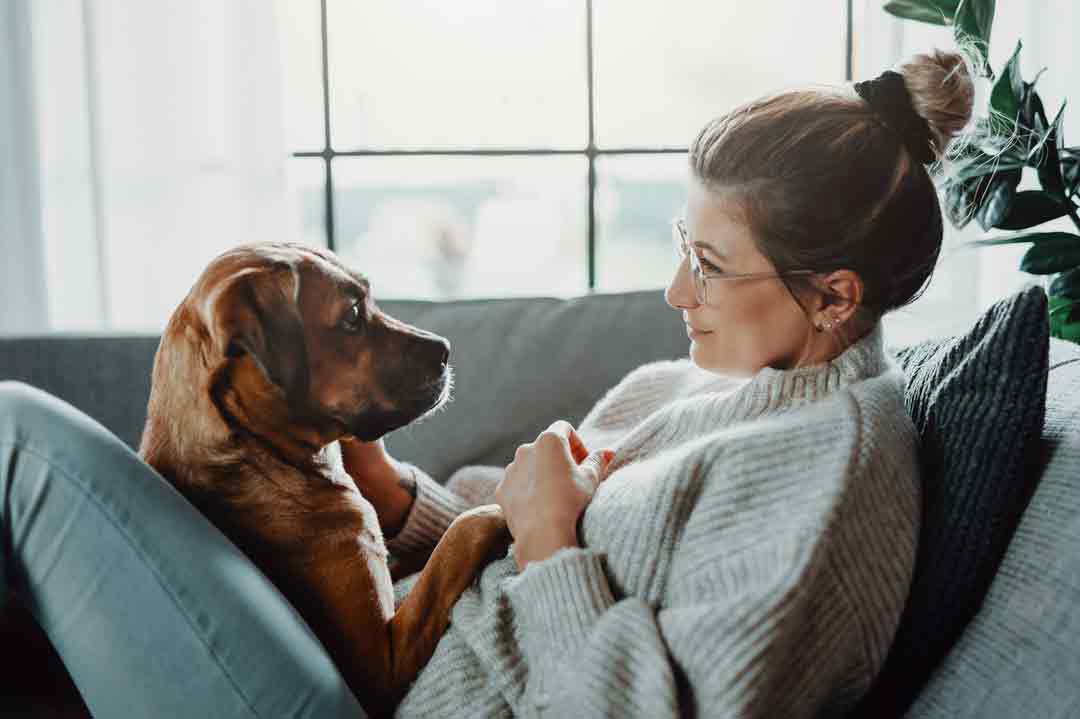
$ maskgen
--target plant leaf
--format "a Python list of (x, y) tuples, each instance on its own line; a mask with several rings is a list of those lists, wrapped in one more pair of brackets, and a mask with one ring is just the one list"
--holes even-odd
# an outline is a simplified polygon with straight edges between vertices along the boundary
[(1055, 328), (1051, 325), (1051, 335), (1057, 338), (1073, 342), (1080, 342), (1080, 322), (1073, 321)]
[(954, 36), (961, 42), (967, 40), (974, 41), (980, 53), (984, 67), (989, 71), (988, 57), (989, 51), (989, 44), (995, 12), (995, 0), (960, 0), (954, 15)]
[(1059, 233), (1061, 237), (1055, 238), (1048, 238), (1033, 245), (1024, 255), (1021, 261), (1020, 269), (1025, 272), (1042, 275), (1064, 272), (1080, 265), (1080, 236), (1067, 233)]
[(1057, 141), (1060, 133), (1055, 132), (1055, 124), (1060, 122), (1065, 106), (1064, 101), (1053, 124), (1046, 121), (1044, 112), (1040, 106), (1034, 119), (1033, 128), (1034, 133), (1038, 138), (1036, 142), (1028, 148), (1026, 155), (1026, 162), (1033, 167), (1039, 167), (1044, 159), (1043, 150), (1054, 140), (1055, 150), (1060, 152), (1061, 148), (1057, 147)]
[(939, 25), (948, 25), (952, 20), (952, 14), (947, 14), (932, 0), (894, 0), (884, 5), (884, 10), (895, 16), (905, 19)]
[(958, 228), (964, 228), (978, 211), (982, 200), (994, 176), (990, 174), (981, 175), (958, 182), (952, 182), (947, 186), (945, 194), (945, 212), (951, 223)]
[(981, 152), (964, 162), (954, 170), (952, 180), (961, 181), (1005, 171), (1023, 168), (1025, 164), (1024, 160), (1012, 153), (1005, 153), (997, 155), (991, 155)]
[(1060, 297), (1072, 300), (1080, 300), (1080, 268), (1073, 268), (1062, 273), (1054, 278), (1049, 287), (1049, 295), (1053, 297)]
[(1067, 207), (1056, 200), (1048, 193), (1037, 190), (1016, 192), (1008, 215), (995, 227), (1013, 230), (1026, 229), (1067, 215)]
[(1061, 296), (1049, 295), (1048, 300), (1048, 313), (1051, 335), (1055, 337), (1061, 337), (1062, 330), (1068, 324), (1076, 320), (1075, 314), (1080, 304), (1071, 299)]
[(1041, 99), (1035, 87), (1039, 78), (1046, 68), (1042, 68), (1030, 82), (1021, 81), (1022, 86), (1021, 99), (1021, 107), (1017, 123), (1023, 128), (1031, 131), (1035, 126), (1036, 118), (1040, 116), (1045, 118), (1045, 113)]
[(1023, 105), (1025, 87), (1021, 77), (1019, 63), (1019, 55), (1023, 44), (1018, 40), (1016, 48), (993, 86), (990, 102), (990, 107), (994, 130), (1002, 134), (1011, 134)]
[(1045, 150), (1040, 159), (1038, 166), (1038, 175), (1044, 190), (1060, 202), (1066, 202), (1065, 188), (1060, 157), (1060, 150), (1063, 144), (1062, 140), (1061, 125), (1066, 104), (1064, 101), (1051, 126), (1043, 143)]
[(1074, 155), (1070, 155), (1063, 158), (1062, 163), (1062, 173), (1066, 197), (1070, 200), (1080, 189), (1080, 158)]
[(1059, 232), (1050, 232), (1046, 233), (1029, 233), (990, 238), (972, 241), (968, 244), (979, 246), (990, 246), (1007, 244), (1030, 243), (1036, 244), (1060, 241), (1064, 242), (1066, 238), (1071, 242), (1080, 242), (1080, 237), (1071, 233)]
[[(1065, 328), (1069, 325), (1074, 325), (1072, 331), (1080, 330), (1080, 301), (1074, 300), (1057, 295), (1049, 296), (1050, 336), (1069, 340), (1065, 335)], [(1075, 334), (1071, 341), (1078, 341)]]
[(1060, 296), (1050, 295), (1048, 297), (1048, 313), (1052, 315), (1059, 314), (1063, 311), (1068, 309), (1074, 302), (1068, 298)]
[(964, 183), (960, 182), (950, 183), (944, 194), (944, 211), (951, 224), (958, 229), (963, 229), (969, 222), (971, 218), (971, 203)]
[(976, 196), (975, 201), (978, 207), (975, 213), (976, 218), (984, 231), (995, 227), (1009, 215), (1021, 176), (1021, 171), (1017, 169), (994, 175), (983, 197)]
[(1033, 83), (1024, 83), (1024, 100), (1016, 124), (1017, 133), (1024, 138), (1023, 144), (1028, 147), (1023, 151), (1026, 159), (1031, 155), (1032, 138), (1041, 138), (1049, 128), (1049, 123), (1046, 119), (1045, 111), (1041, 99)]

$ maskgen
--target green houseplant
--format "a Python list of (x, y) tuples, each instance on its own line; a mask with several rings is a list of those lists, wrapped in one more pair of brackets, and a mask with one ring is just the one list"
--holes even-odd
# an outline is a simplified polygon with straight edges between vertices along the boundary
[[(894, 0), (884, 3), (884, 10), (900, 18), (952, 27), (959, 46), (967, 48), (992, 83), (988, 112), (976, 122), (973, 130), (959, 144), (940, 183), (945, 213), (953, 225), (962, 229), (973, 217), (985, 232), (994, 229), (1014, 231), (1010, 234), (976, 241), (975, 245), (1030, 244), (1020, 263), (1021, 271), (1049, 277), (1049, 318), (1052, 336), (1080, 343), (1080, 233), (1036, 230), (1040, 225), (1067, 216), (1079, 232), (1080, 224), (1076, 201), (1080, 183), (1080, 147), (1065, 147), (1062, 126), (1065, 103), (1050, 122), (1035, 86), (1041, 71), (1028, 83), (1020, 73), (1021, 42), (997, 76), (989, 66), (988, 51), (996, 0)], [(1025, 167), (1036, 173), (1041, 189), (1019, 191), (1018, 186)]]

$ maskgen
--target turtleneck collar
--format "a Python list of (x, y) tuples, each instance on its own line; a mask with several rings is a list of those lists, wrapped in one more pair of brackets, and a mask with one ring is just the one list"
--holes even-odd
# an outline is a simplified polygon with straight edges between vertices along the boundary
[(767, 367), (761, 369), (739, 390), (739, 394), (746, 394), (751, 404), (761, 411), (768, 411), (822, 398), (855, 382), (879, 375), (888, 368), (889, 362), (884, 347), (882, 326), (879, 321), (868, 333), (835, 358), (826, 362), (784, 370)]

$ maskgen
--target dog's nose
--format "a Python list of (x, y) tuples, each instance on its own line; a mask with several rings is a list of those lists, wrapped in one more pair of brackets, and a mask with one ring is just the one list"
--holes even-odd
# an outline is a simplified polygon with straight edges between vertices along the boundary
[(441, 365), (445, 366), (448, 362), (450, 351), (450, 344), (447, 340), (440, 338), (439, 348), (441, 353), (440, 357)]

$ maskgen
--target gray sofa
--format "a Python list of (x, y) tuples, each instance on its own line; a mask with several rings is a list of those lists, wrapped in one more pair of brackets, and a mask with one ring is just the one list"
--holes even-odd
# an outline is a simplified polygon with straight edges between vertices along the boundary
[[(454, 400), (444, 411), (387, 438), (392, 452), (442, 478), (463, 464), (503, 464), (510, 459), (517, 444), (531, 439), (556, 417), (578, 422), (595, 400), (632, 368), (654, 359), (684, 357), (688, 343), (679, 315), (666, 306), (658, 291), (591, 296), (567, 300), (540, 298), (431, 303), (407, 301), (381, 303), (395, 317), (442, 334), (452, 341), (452, 362), (458, 371)], [(1052, 339), (1045, 424), (1039, 448), (1041, 479), (980, 610), (906, 716), (911, 717), (1080, 717), (1080, 497), (1080, 347)], [(50, 391), (96, 418), (130, 445), (138, 446), (157, 337), (104, 335), (0, 338), (0, 379), (18, 379)], [(0, 678), (0, 712), (33, 706), (38, 717), (58, 702), (44, 695), (64, 691), (64, 683), (23, 683), (21, 690)], [(23, 629), (9, 627), (0, 639), (0, 658), (7, 660), (20, 651), (10, 641), (34, 642)], [(26, 617), (13, 612), (16, 622)]]

